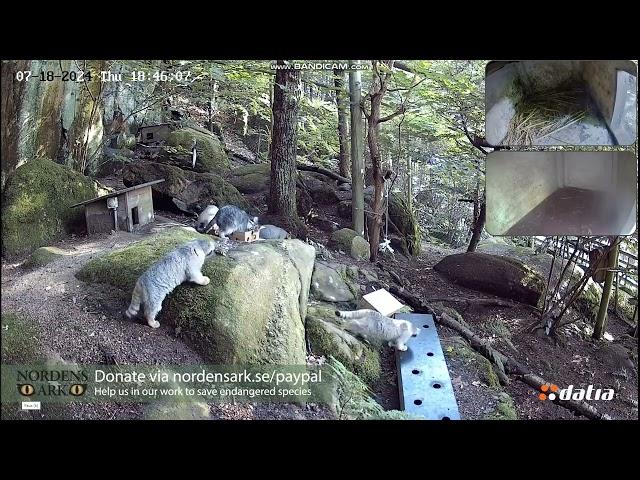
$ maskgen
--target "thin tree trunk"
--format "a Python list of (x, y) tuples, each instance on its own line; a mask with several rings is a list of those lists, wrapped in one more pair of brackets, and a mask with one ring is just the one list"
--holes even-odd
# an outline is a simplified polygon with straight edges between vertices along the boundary
[(381, 84), (374, 75), (374, 85), (372, 86), (371, 105), (371, 112), (368, 121), (368, 128), (367, 139), (372, 165), (372, 169), (374, 189), (374, 194), (372, 206), (373, 211), (369, 235), (370, 251), (370, 261), (375, 261), (377, 257), (380, 240), (380, 231), (382, 227), (382, 214), (384, 182), (381, 165), (381, 158), (378, 143), (380, 110), (383, 93)]
[(479, 213), (474, 225), (471, 239), (468, 247), (466, 252), (475, 252), (481, 237), (482, 232), (486, 221), (486, 202), (484, 199), (481, 204)]
[(613, 238), (613, 247), (608, 255), (608, 259), (607, 270), (598, 313), (597, 315), (592, 338), (597, 339), (601, 338), (605, 329), (607, 318), (607, 313), (615, 272), (611, 270), (617, 267), (619, 248), (618, 236)]
[[(349, 76), (351, 131), (351, 162), (352, 194), (352, 215), (353, 229), (359, 235), (364, 236), (364, 167), (362, 125), (361, 94), (361, 74), (360, 70), (349, 70)], [(349, 61), (349, 65), (356, 65), (359, 61)]]
[(338, 69), (334, 69), (334, 79), (336, 91), (336, 102), (338, 113), (338, 128), (339, 150), (339, 172), (342, 177), (350, 177), (350, 165), (348, 139), (348, 131), (347, 111), (346, 107), (347, 101), (347, 94), (345, 88), (345, 71)]
[[(296, 181), (297, 177), (296, 166), (297, 120), (302, 86), (299, 70), (289, 69), (281, 69), (276, 71), (276, 83), (274, 89), (272, 142), (271, 147), (271, 183), (269, 203), (269, 210), (271, 214), (281, 215), (297, 219), (296, 202)], [(280, 59), (277, 64), (285, 64)]]

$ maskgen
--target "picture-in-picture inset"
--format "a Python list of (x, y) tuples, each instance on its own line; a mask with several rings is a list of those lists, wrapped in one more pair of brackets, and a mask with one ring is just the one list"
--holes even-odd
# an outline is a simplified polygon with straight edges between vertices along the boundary
[(486, 117), (486, 140), (493, 145), (528, 146), (535, 145), (632, 145), (636, 139), (637, 125), (636, 113), (637, 67), (633, 62), (625, 60), (528, 61), (494, 61), (487, 64), (485, 97)]
[(517, 152), (497, 151), (488, 155), (486, 162), (486, 229), (491, 235), (505, 236), (568, 235), (575, 236), (598, 235), (630, 235), (635, 231), (636, 219), (637, 166), (635, 155), (630, 152)]

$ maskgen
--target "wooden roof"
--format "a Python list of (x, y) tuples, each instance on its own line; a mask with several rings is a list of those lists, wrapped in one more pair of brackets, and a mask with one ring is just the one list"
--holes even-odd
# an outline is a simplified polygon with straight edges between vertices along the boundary
[(142, 184), (137, 185), (120, 190), (92, 199), (75, 204), (69, 207), (71, 208), (92, 203), (109, 198), (113, 197), (118, 196), (127, 192), (160, 183), (165, 181), (165, 179), (156, 180)]

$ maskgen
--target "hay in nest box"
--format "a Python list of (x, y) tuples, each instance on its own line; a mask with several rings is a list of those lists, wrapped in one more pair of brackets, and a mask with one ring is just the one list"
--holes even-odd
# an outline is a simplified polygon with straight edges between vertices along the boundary
[(590, 115), (590, 107), (586, 100), (588, 97), (583, 87), (573, 87), (541, 92), (523, 98), (516, 106), (516, 112), (511, 121), (509, 129), (503, 143), (509, 145), (532, 145), (536, 142), (566, 127), (582, 120)]

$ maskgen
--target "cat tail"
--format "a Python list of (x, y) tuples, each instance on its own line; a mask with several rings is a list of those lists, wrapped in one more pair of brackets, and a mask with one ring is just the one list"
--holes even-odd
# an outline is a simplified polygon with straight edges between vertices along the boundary
[(133, 291), (130, 305), (125, 313), (128, 318), (134, 318), (138, 313), (143, 302), (143, 290), (142, 283), (138, 280), (135, 286)]

